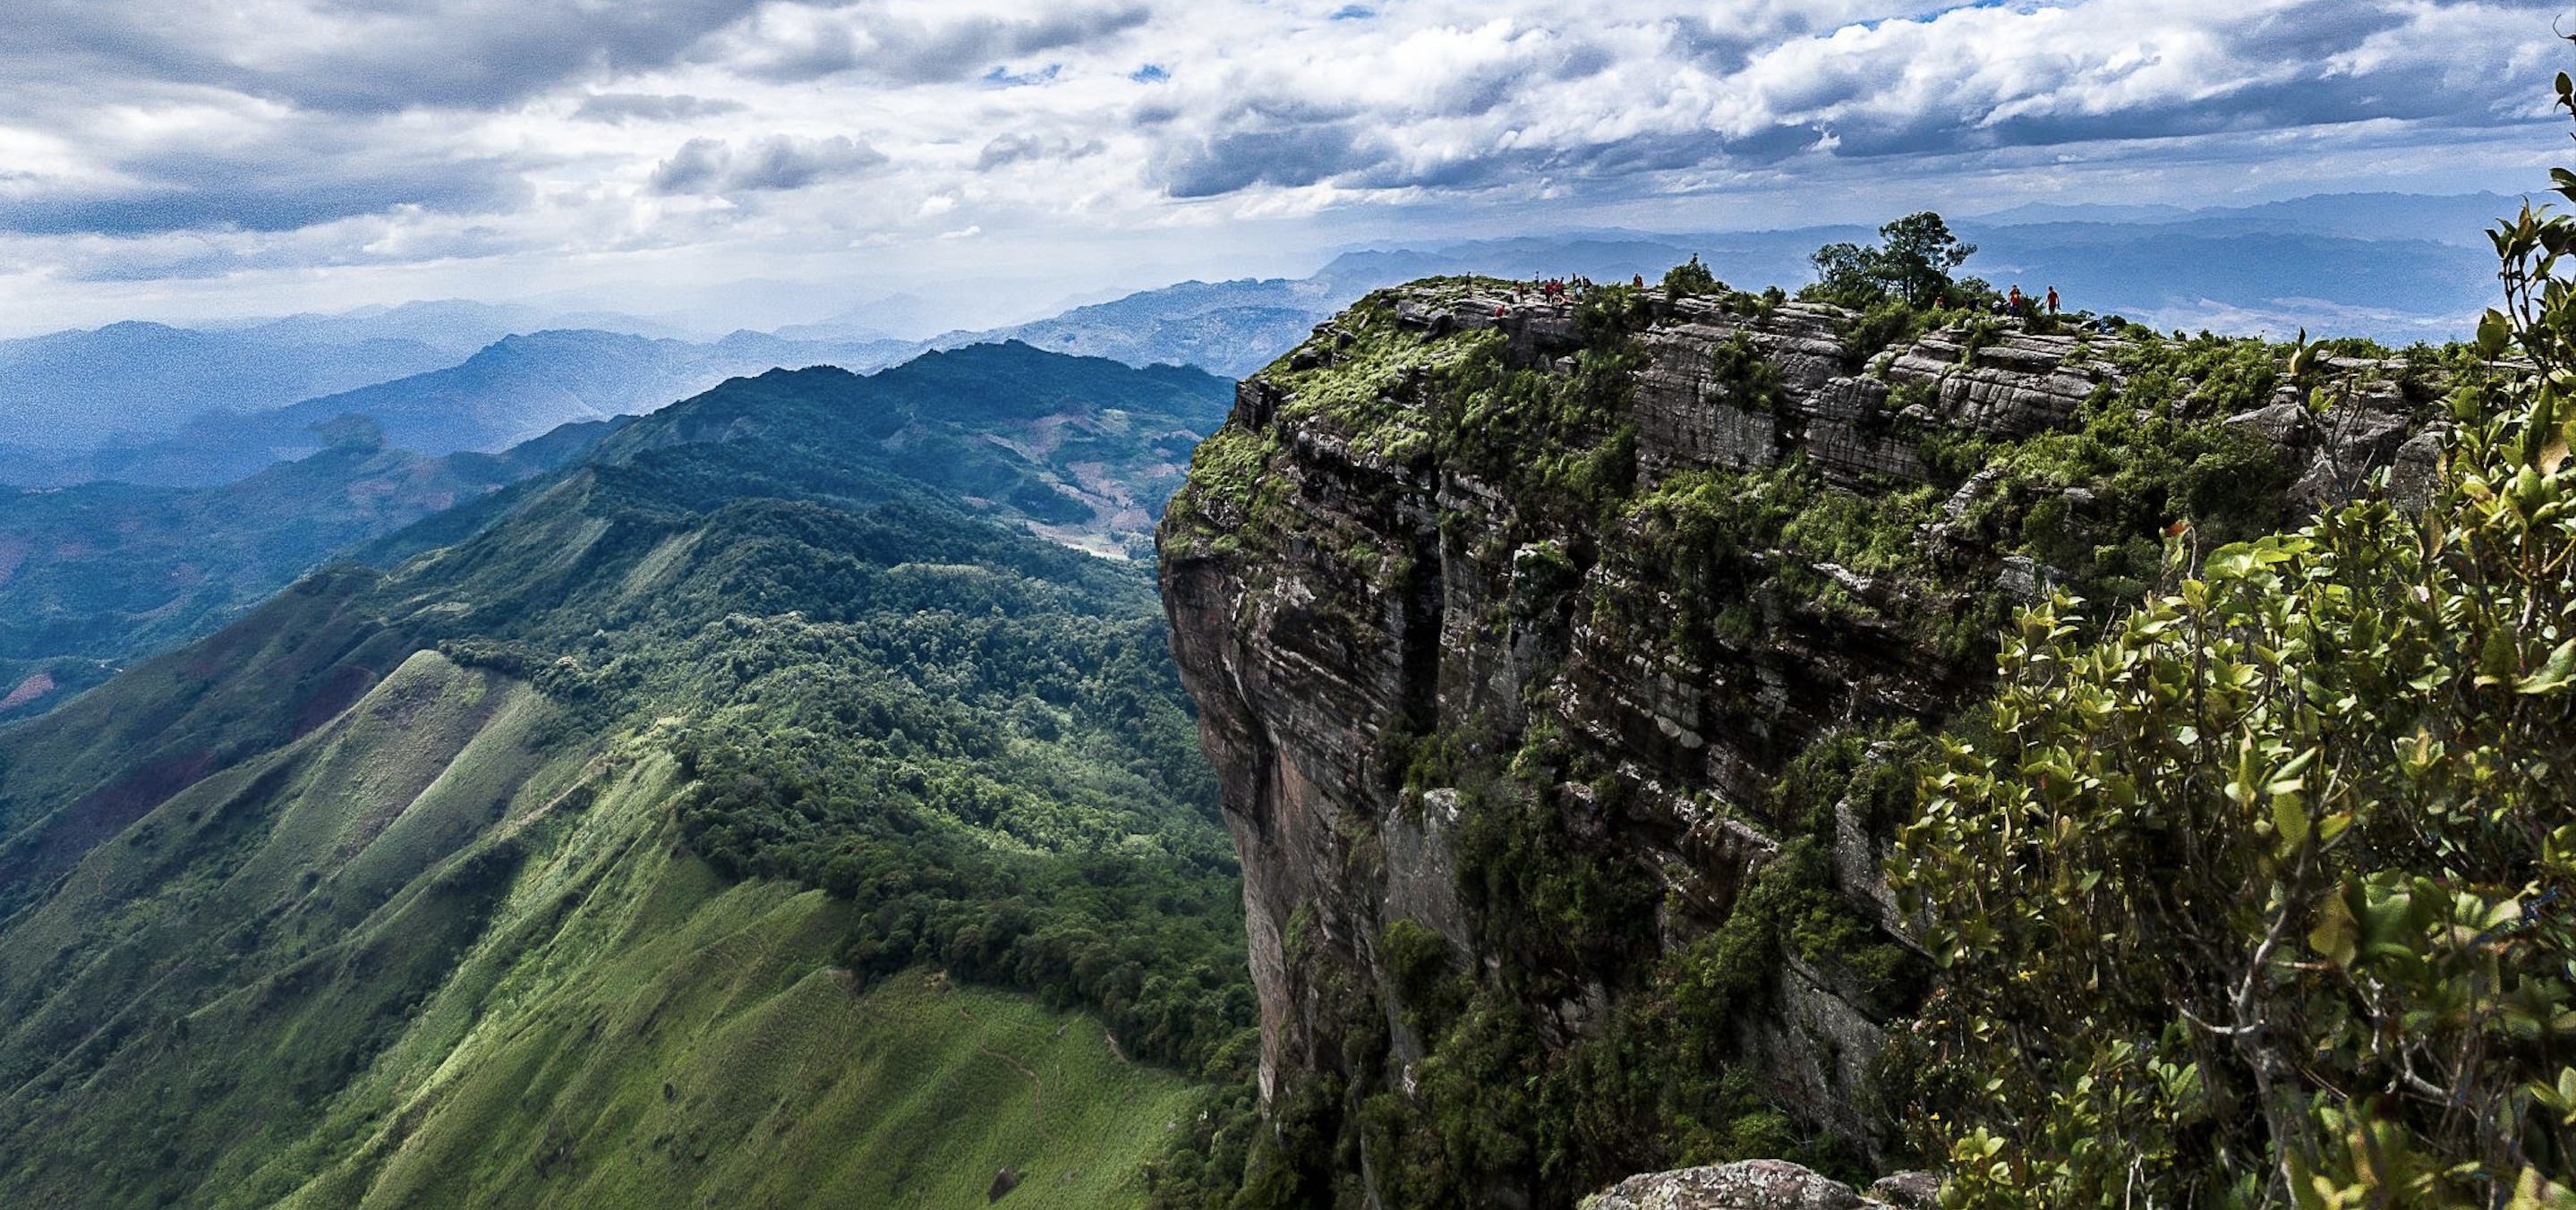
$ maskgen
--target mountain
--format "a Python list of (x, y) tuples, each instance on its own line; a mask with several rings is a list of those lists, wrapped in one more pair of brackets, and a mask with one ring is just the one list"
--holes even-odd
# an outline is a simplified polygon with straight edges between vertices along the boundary
[(317, 573), (202, 643), (145, 662), (55, 712), (0, 730), (0, 1190), (9, 1204), (107, 1206), (984, 1205), (1019, 1182), (1036, 1204), (1134, 1206), (1174, 1174), (1239, 1164), (1250, 1132), (1252, 1025), (1234, 868), (1164, 639), (1150, 573), (991, 524), (1015, 506), (941, 486), (919, 443), (993, 432), (985, 480), (1018, 458), (1022, 484), (1055, 473), (1014, 450), (1035, 430), (1099, 439), (1125, 418), (1213, 423), (1224, 384), (1189, 371), (1147, 372), (1012, 349), (964, 350), (870, 377), (813, 369), (732, 382), (628, 424), (581, 459), (376, 548), (432, 547), (385, 571), (344, 563)]
[(953, 332), (931, 340), (932, 347), (953, 348), (975, 343), (1018, 341), (1049, 351), (1110, 358), (1134, 365), (1171, 364), (1197, 366), (1231, 378), (1249, 373), (1304, 336), (1309, 327), (1344, 301), (1337, 279), (1320, 278), (1307, 280), (1251, 279), (1212, 283), (1190, 281), (1075, 308), (1048, 319), (982, 332)]
[(406, 339), (429, 345), (455, 361), (508, 336), (552, 329), (592, 329), (658, 338), (686, 338), (687, 332), (661, 320), (591, 309), (450, 299), (414, 301), (392, 306), (364, 307), (338, 313), (307, 313), (208, 326), (280, 343), (326, 344), (368, 339)]
[(23, 458), (0, 470), (0, 479), (28, 486), (53, 486), (106, 479), (167, 486), (200, 486), (225, 482), (321, 448), (331, 440), (325, 428), (344, 417), (361, 417), (394, 445), (433, 456), (460, 451), (498, 452), (566, 424), (640, 413), (734, 377), (778, 366), (834, 363), (872, 369), (909, 351), (901, 342), (787, 341), (756, 333), (740, 333), (709, 344), (599, 331), (551, 330), (503, 337), (458, 364), (252, 413), (224, 412), (197, 415), (175, 433), (150, 441), (118, 444), (45, 460)]
[[(148, 439), (174, 432), (192, 418), (218, 411), (256, 412), (453, 363), (450, 355), (420, 340), (373, 334), (349, 334), (327, 341), (276, 340), (253, 332), (207, 332), (129, 321), (98, 329), (0, 341), (0, 450), (59, 456), (118, 439)], [(1, 464), (0, 481), (18, 480)]]
[[(2046, 686), (2134, 605), (2210, 554), (2213, 568), (2314, 509), (2365, 497), (2349, 526), (2396, 514), (2371, 485), (2381, 469), (2397, 507), (2421, 507), (2442, 458), (2428, 425), (2487, 370), (2464, 348), (2327, 360), (2258, 341), (1883, 308), (1870, 314), (1728, 290), (1600, 289), (1569, 305), (1515, 301), (1514, 282), (1448, 277), (1371, 294), (1243, 386), (1229, 422), (1202, 447), (1159, 532), (1164, 606), (1242, 862), (1270, 1133), (1250, 1161), (1284, 1205), (1565, 1206), (1634, 1174), (1732, 1161), (1795, 1160), (1857, 1184), (1896, 1169), (1946, 1168), (1961, 1136), (1933, 1118), (1997, 1085), (1951, 1083), (1955, 1004), (2012, 1002), (2013, 975), (1979, 958), (1980, 985), (1944, 984), (1919, 922), (1975, 905), (1898, 899), (1887, 860), (1945, 761), (2033, 727), (2019, 696), (1994, 703), (1998, 647), (2016, 639), (2042, 655), (2027, 676)], [(2007, 803), (2063, 803), (2067, 835), (2122, 815), (2117, 787), (2058, 775), (2063, 749), (1987, 773)], [(1707, 1171), (1607, 1205), (1860, 1205), (1858, 1195), (1778, 1164), (1766, 1196), (1711, 1197)], [(2184, 662), (2096, 689), (2050, 725), (2081, 736), (2110, 701), (2186, 701), (2233, 672)], [(1979, 877), (2027, 887), (2029, 920), (2094, 864), (2032, 864), (2005, 814)], [(2165, 938), (2128, 938), (2124, 911), (2063, 918), (2076, 937), (2110, 928), (2149, 971), (2171, 970)], [(2158, 816), (2139, 819), (2138, 862), (2192, 849)], [(2013, 620), (2060, 587), (2094, 612), (2062, 622)], [(2082, 944), (2055, 990), (2064, 1020), (2086, 1017)], [(2313, 717), (2340, 690), (2230, 699)], [(2176, 726), (2099, 742), (2106, 751), (2184, 744)], [(2225, 807), (2223, 772), (2176, 793)], [(2093, 1125), (2063, 1124), (2043, 1147), (2105, 1138)], [(1916, 872), (1976, 866), (1916, 845)], [(2030, 1056), (2022, 1035), (1995, 1035), (1999, 1066)], [(2375, 671), (2387, 652), (2355, 637), (2341, 647)], [(2381, 693), (2418, 697), (2393, 663)], [(2125, 679), (2129, 661), (2074, 665)], [(2301, 637), (2292, 668), (2330, 645)], [(2526, 643), (2536, 668), (2559, 631)], [(2155, 1063), (2185, 1062), (2172, 1032)], [(1961, 924), (1950, 958), (1980, 944)]]
[(432, 458), (386, 446), (375, 430), (348, 432), (343, 443), (232, 483), (196, 490), (102, 483), (0, 496), (0, 704), (0, 721), (48, 710), (138, 657), (202, 637), (354, 543), (369, 541), (577, 458), (616, 426), (591, 421), (566, 427), (497, 456), (469, 453)]
[[(0, 497), (0, 698), (0, 720), (48, 710), (132, 659), (201, 636), (341, 551), (354, 548), (381, 566), (460, 538), (521, 495), (501, 488), (583, 456), (606, 439), (600, 458), (622, 464), (634, 454), (615, 421), (575, 421), (497, 456), (466, 451), (432, 457), (392, 446), (382, 427), (342, 416), (333, 446), (238, 481), (192, 490), (103, 483)], [(686, 416), (642, 431), (634, 442), (758, 439), (793, 446), (801, 427), (863, 424), (867, 457), (982, 512), (1051, 540), (1117, 559), (1149, 553), (1151, 528), (1184, 474), (1190, 449), (1220, 421), (1231, 392), (1224, 380), (1174, 366), (1138, 371), (1106, 360), (1069, 358), (1014, 344), (931, 354), (867, 378), (829, 367), (735, 380), (691, 402)], [(504, 341), (516, 370), (559, 363)], [(607, 361), (647, 343), (628, 338), (579, 345), (608, 348)], [(404, 433), (420, 440), (423, 410), (378, 412), (413, 424)], [(417, 403), (422, 393), (395, 393), (396, 407)], [(652, 376), (649, 364), (622, 389)]]
[[(2161, 327), (2236, 332), (2338, 331), (2397, 344), (2458, 339), (2485, 305), (2491, 253), (2476, 233), (2521, 200), (2490, 194), (2444, 197), (2360, 193), (2311, 197), (2255, 206), (2209, 208), (2023, 205), (1951, 224), (1981, 250), (1964, 271), (2037, 293), (2057, 284), (2071, 307), (2125, 316)], [(1251, 374), (1335, 312), (1373, 289), (1432, 276), (1582, 277), (1604, 282), (1659, 278), (1666, 269), (1697, 256), (1728, 281), (1796, 285), (1813, 277), (1808, 257), (1823, 244), (1873, 239), (1868, 227), (1833, 225), (1779, 230), (1681, 233), (1598, 231), (1345, 249), (1308, 278), (1183, 282), (1003, 328), (945, 333), (927, 343), (941, 348), (1016, 339), (1047, 350), (1109, 357), (1135, 365), (1192, 364), (1235, 378)], [(796, 332), (835, 332), (826, 324)]]

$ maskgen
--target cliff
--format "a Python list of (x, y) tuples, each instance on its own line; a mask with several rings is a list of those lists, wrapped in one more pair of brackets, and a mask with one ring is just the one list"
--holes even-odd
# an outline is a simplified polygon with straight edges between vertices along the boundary
[(1203, 448), (1158, 534), (1173, 643), (1241, 855), (1276, 1164), (1308, 1195), (1348, 1205), (1560, 1204), (1629, 1172), (1786, 1152), (1855, 1179), (1905, 1163), (1896, 1116), (1909, 1071), (1889, 1032), (1930, 982), (1877, 865), (1925, 731), (1979, 698), (2012, 606), (2058, 585), (2098, 598), (2136, 594), (2161, 574), (2168, 523), (2190, 520), (2183, 547), (2272, 529), (2301, 504), (2350, 493), (2376, 465), (2421, 477), (2433, 447), (2407, 440), (2445, 384), (2427, 358), (2344, 357), (2294, 382), (2280, 347), (1997, 321), (1841, 310), (1742, 294), (1604, 289), (1581, 304), (1531, 304), (1504, 283), (1443, 279), (1373, 295), (1241, 388), (1228, 425)]

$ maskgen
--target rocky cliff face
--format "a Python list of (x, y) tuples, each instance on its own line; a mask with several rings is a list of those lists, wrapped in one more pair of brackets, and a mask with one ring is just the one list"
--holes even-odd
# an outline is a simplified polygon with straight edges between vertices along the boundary
[[(1780, 789), (1799, 754), (1843, 737), (1884, 764), (1905, 720), (1939, 720), (1977, 696), (2005, 610), (2053, 580), (2114, 578), (2116, 554), (2231, 487), (2226, 522), (2269, 523), (2287, 484), (2322, 495), (2369, 461), (2394, 459), (2425, 388), (2392, 366), (2343, 366), (2364, 388), (2327, 427), (2276, 373), (2227, 371), (2140, 353), (2139, 341), (1975, 321), (1877, 346), (1833, 307), (1614, 290), (1578, 308), (1452, 280), (1376, 295), (1241, 388), (1228, 429), (1209, 445), (1159, 533), (1173, 641), (1240, 850), (1263, 1030), (1262, 1092), (1320, 1138), (1339, 1137), (1344, 1204), (1411, 1204), (1433, 1187), (1502, 1204), (1548, 1203), (1615, 1173), (1709, 1159), (1726, 1134), (1602, 1072), (1686, 1080), (1723, 1070), (1858, 1165), (1895, 1162), (1895, 1122), (1871, 1075), (1913, 990), (1898, 909), (1876, 870), (1888, 828), (1849, 766), (1801, 796)], [(2055, 471), (2060, 446), (2119, 425), (2152, 427), (2195, 477), (2142, 506), (2114, 471)], [(1565, 1114), (1494, 1128), (1581, 1135), (1518, 1155), (1439, 1124), (1500, 1074)], [(1755, 980), (1693, 975), (1750, 927), (1768, 932)], [(1492, 1068), (1491, 1017), (1514, 1017), (1520, 1072)], [(1756, 893), (1786, 853), (1807, 873)]]

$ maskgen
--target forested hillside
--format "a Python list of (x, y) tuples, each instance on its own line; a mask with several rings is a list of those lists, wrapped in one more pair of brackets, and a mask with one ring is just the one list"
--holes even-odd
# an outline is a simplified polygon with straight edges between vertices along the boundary
[[(203, 636), (335, 554), (350, 553), (382, 566), (458, 538), (516, 504), (520, 493), (489, 494), (577, 458), (626, 421), (573, 423), (494, 456), (464, 451), (431, 458), (401, 447), (373, 420), (346, 416), (323, 426), (330, 448), (234, 482), (186, 490), (112, 483), (0, 494), (0, 720), (51, 709), (136, 658)], [(1057, 356), (1017, 345), (937, 353), (868, 377), (826, 368), (733, 381), (668, 421), (696, 438), (760, 434), (778, 458), (891, 473), (897, 495), (923, 483), (981, 514), (1026, 525), (1049, 539), (1119, 557), (1143, 552), (1162, 503), (1179, 484), (1190, 449), (1219, 419), (1230, 389), (1222, 379), (1174, 366), (1138, 371), (1105, 360)], [(779, 474), (767, 455), (728, 462), (739, 481), (711, 480), (714, 492), (748, 491)], [(850, 445), (806, 450), (794, 438), (803, 426), (839, 423)], [(649, 428), (639, 443), (672, 441), (670, 429)], [(408, 534), (392, 532), (444, 512)]]
[(107, 482), (47, 491), (0, 491), (0, 720), (29, 716), (60, 704), (137, 658), (196, 639), (230, 621), (346, 547), (375, 539), (578, 458), (615, 426), (598, 422), (568, 426), (499, 455), (466, 453), (433, 458), (385, 446), (374, 430), (353, 426), (327, 449), (235, 482), (196, 490)]
[(983, 378), (966, 352), (891, 383), (820, 371), (743, 381), (636, 422), (586, 460), (383, 545), (427, 550), (387, 572), (347, 563), (308, 579), (212, 638), (142, 665), (52, 714), (0, 735), (0, 1197), (21, 1205), (980, 1205), (1005, 1167), (1044, 1201), (1111, 1205), (1142, 1201), (1145, 1165), (1199, 1132), (1202, 1072), (1239, 1098), (1252, 1043), (1235, 873), (1145, 572), (989, 523), (1011, 506), (924, 481), (899, 446), (1002, 417), (1098, 436), (1132, 415), (1187, 435), (1182, 392), (1130, 370), (1051, 393), (1032, 388), (1056, 359), (1026, 351)]

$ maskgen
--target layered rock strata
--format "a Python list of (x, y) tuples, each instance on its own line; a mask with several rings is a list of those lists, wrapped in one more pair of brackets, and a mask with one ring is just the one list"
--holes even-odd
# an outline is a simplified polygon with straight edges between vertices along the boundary
[[(1434, 931), (1482, 972), (1525, 960), (1484, 949), (1459, 887), (1460, 794), (1446, 787), (1404, 789), (1407, 738), (1449, 732), (1507, 751), (1540, 726), (1612, 776), (1612, 789), (1569, 781), (1550, 796), (1575, 844), (1632, 863), (1664, 891), (1655, 930), (1667, 951), (1722, 927), (1753, 873), (1776, 856), (1786, 821), (1763, 817), (1766, 790), (1795, 753), (1853, 720), (1939, 717), (1974, 697), (1981, 670), (1882, 620), (1768, 592), (1746, 602), (1754, 637), (1676, 642), (1709, 612), (1633, 532), (1532, 532), (1532, 512), (1489, 473), (1494, 461), (1445, 456), (1438, 441), (1387, 437), (1387, 425), (1426, 432), (1444, 408), (1437, 349), (1462, 340), (1488, 348), (1510, 366), (1573, 375), (1584, 339), (1575, 309), (1448, 285), (1396, 292), (1378, 310), (1423, 344), (1425, 364), (1384, 371), (1338, 413), (1306, 399), (1345, 358), (1359, 375), (1358, 316), (1325, 323), (1305, 346), (1240, 386), (1228, 436), (1262, 452), (1246, 483), (1220, 484), (1207, 468), (1173, 505), (1160, 533), (1163, 589), (1176, 651), (1242, 856), (1267, 1098), (1317, 1073), (1407, 1087), (1422, 1053), (1380, 941), (1389, 923), (1406, 918)], [(2008, 324), (1937, 330), (1898, 349), (1851, 349), (1852, 317), (1831, 307), (1657, 298), (1633, 345), (1644, 355), (1598, 437), (1632, 431), (1635, 492), (1699, 471), (1757, 471), (1800, 456), (1831, 486), (1868, 495), (1931, 480), (1926, 443), (1941, 435), (2011, 439), (2062, 427), (2123, 383), (2123, 341), (2105, 334), (2035, 335)], [(1848, 1140), (1884, 1139), (1889, 1119), (1867, 1089), (1885, 1015), (1842, 971), (1788, 957), (1765, 1002), (1742, 1014), (1740, 1048), (1768, 1098)], [(2334, 491), (2348, 469), (2397, 458), (2407, 428), (2398, 405), (2325, 433), (2285, 394), (2290, 415), (2243, 416), (2241, 427), (2293, 459), (2304, 491)], [(1556, 998), (1525, 1007), (1551, 1045), (1598, 1031), (1636, 969), (1558, 971)], [(1846, 812), (1834, 837), (1836, 887), (1861, 916), (1894, 933), (1901, 923), (1877, 867), (1888, 840)], [(1957, 545), (1945, 565), (1961, 591), (2040, 591), (2050, 572), (2031, 560), (1934, 527), (1920, 540)], [(1347, 1014), (1374, 1003), (1392, 1040), (1386, 1073), (1355, 1072)], [(1830, 564), (1810, 569), (1864, 606), (1900, 589)], [(1749, 348), (1777, 379), (1758, 391), (1723, 376), (1723, 350)], [(1946, 512), (1954, 521), (1994, 484), (1991, 473), (1960, 482)]]

